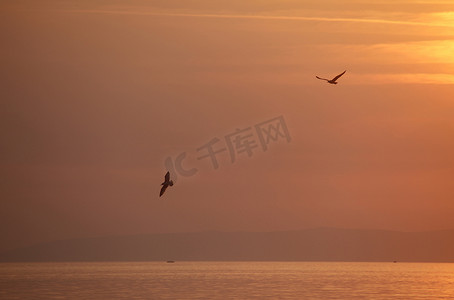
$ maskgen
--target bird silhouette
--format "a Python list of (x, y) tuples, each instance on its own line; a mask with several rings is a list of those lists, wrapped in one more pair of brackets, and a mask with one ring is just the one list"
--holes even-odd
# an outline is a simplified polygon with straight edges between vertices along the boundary
[(168, 171), (165, 176), (165, 180), (164, 181), (161, 185), (162, 185), (162, 187), (160, 191), (160, 198), (163, 195), (168, 186), (173, 186), (173, 182), (174, 181), (170, 180), (170, 172)]
[(332, 79), (331, 80), (323, 78), (316, 76), (317, 79), (328, 81), (326, 82), (332, 84), (337, 84), (336, 80), (340, 78), (346, 71), (346, 70), (340, 74), (336, 76)]

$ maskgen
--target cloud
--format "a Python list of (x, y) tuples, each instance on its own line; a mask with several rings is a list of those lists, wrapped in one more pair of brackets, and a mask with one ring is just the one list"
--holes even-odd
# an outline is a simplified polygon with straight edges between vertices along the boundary
[(323, 17), (293, 16), (254, 15), (230, 14), (209, 14), (205, 13), (201, 14), (189, 13), (175, 13), (142, 11), (98, 10), (70, 10), (64, 12), (80, 13), (103, 14), (135, 15), (152, 16), (177, 17), (206, 18), (233, 19), (271, 20), (294, 21), (306, 21), (329, 22), (339, 22), (362, 23), (385, 24), (394, 25), (417, 26), (444, 27), (453, 28), (454, 24), (451, 23), (437, 22), (407, 21), (380, 19), (364, 18), (345, 18)]
[(414, 83), (421, 84), (454, 84), (454, 74), (434, 73), (402, 73), (400, 74), (363, 74), (357, 75), (352, 78), (352, 84), (410, 84)]

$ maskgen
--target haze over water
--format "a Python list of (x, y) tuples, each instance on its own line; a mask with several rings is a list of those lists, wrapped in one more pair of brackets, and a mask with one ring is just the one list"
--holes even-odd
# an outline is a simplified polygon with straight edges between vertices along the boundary
[(113, 262), (109, 263), (22, 263), (0, 264), (0, 298), (4, 300), (15, 299), (324, 299), (380, 299), (384, 300), (397, 299), (452, 299), (454, 295), (454, 264), (412, 263), (361, 263), (307, 262), (178, 262), (174, 263), (156, 262)]

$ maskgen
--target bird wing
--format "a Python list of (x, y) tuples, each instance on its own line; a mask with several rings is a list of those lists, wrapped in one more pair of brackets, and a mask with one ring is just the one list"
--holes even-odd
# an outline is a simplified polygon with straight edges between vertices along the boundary
[(165, 176), (165, 182), (168, 182), (170, 178), (170, 172), (168, 171)]
[(345, 71), (333, 78), (332, 81), (334, 82), (342, 76), (346, 71), (345, 69)]
[(160, 192), (160, 197), (163, 195), (168, 186), (169, 185), (164, 184), (161, 189)]
[(316, 78), (321, 80), (330, 81), (327, 79), (316, 76)]

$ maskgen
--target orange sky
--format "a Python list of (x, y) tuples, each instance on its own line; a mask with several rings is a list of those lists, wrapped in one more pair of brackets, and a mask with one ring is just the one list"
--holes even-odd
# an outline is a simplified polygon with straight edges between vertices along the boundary
[[(454, 229), (454, 34), (454, 1), (381, 1), (371, 5), (368, 1), (222, 1), (128, 1), (128, 7), (121, 1), (100, 1), (93, 1), (3, 1), (0, 6), (1, 24), (0, 68), (1, 171), (0, 250), (47, 240), (104, 235), (212, 230), (235, 231), (266, 231), (309, 228), (322, 226), (413, 231), (419, 230)], [(291, 137), (290, 143), (283, 139), (270, 144), (268, 152), (256, 147), (251, 158), (244, 153), (232, 164), (227, 151), (219, 156), (219, 168), (215, 171), (208, 160), (197, 160), (197, 149), (217, 137), (225, 148), (224, 137), (238, 129), (244, 129), (282, 115)], [(195, 176), (177, 178), (177, 183), (159, 199), (159, 186), (166, 171), (164, 160), (187, 152), (186, 168), (197, 167)], [(314, 76), (331, 77), (347, 69), (336, 87), (317, 80)]]

